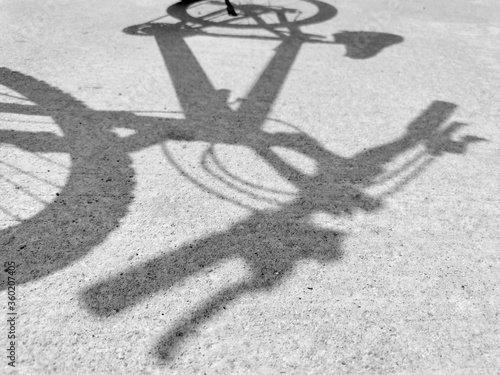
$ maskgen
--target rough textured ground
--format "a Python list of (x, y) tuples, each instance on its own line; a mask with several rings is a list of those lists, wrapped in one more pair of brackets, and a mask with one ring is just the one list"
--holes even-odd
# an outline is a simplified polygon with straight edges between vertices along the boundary
[[(162, 1), (0, 0), (0, 239), (1, 263), (15, 262), (16, 368), (7, 365), (8, 273), (2, 276), (0, 303), (2, 310), (2, 374), (257, 374), (500, 374), (499, 202), (500, 161), (500, 5), (495, 0), (387, 1), (364, 0), (310, 1), (233, 1), (239, 17), (231, 19), (220, 12), (222, 1), (195, 3), (187, 9)], [(300, 23), (318, 11), (312, 23)]]

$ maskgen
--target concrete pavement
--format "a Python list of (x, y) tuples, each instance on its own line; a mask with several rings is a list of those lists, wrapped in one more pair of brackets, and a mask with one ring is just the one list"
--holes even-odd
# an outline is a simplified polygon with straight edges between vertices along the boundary
[(228, 17), (223, 0), (180, 5), (153, 0), (96, 2), (75, 0), (31, 1), (1, 1), (0, 133), (0, 249), (5, 270), (0, 299), (5, 323), (4, 350), (1, 373), (38, 374), (192, 374), (365, 374), (495, 374), (499, 372), (499, 182), (500, 6), (493, 1), (342, 1), (233, 1), (238, 17)]

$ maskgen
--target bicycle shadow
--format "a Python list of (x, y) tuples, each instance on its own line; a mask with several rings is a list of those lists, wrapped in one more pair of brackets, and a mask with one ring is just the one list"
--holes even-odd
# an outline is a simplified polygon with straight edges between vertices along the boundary
[[(44, 153), (65, 153), (69, 155), (71, 164), (67, 181), (54, 199), (38, 214), (23, 220), (13, 216), (19, 223), (0, 231), (0, 241), (3, 259), (10, 261), (14, 259), (23, 266), (17, 269), (17, 280), (19, 284), (44, 277), (73, 263), (106, 239), (109, 234), (119, 227), (121, 219), (127, 215), (129, 206), (133, 200), (134, 176), (129, 153), (168, 140), (201, 140), (216, 143), (237, 143), (245, 139), (246, 134), (238, 135), (227, 121), (228, 126), (219, 125), (217, 129), (206, 126), (206, 118), (211, 114), (223, 115), (229, 119), (234, 119), (234, 113), (226, 106), (225, 98), (210, 85), (208, 79), (182, 38), (188, 34), (204, 32), (200, 28), (175, 30), (175, 26), (166, 26), (162, 32), (162, 24), (154, 25), (164, 56), (168, 56), (169, 51), (178, 50), (181, 57), (178, 61), (170, 58), (167, 65), (186, 114), (187, 121), (135, 115), (131, 113), (116, 111), (95, 111), (67, 94), (45, 82), (6, 68), (0, 68), (0, 84), (22, 95), (37, 106), (11, 103), (0, 103), (0, 113), (22, 115), (49, 116), (60, 128), (64, 136), (57, 136), (50, 132), (31, 132), (0, 130), (0, 141), (42, 157)], [(264, 79), (256, 92), (262, 94), (261, 103), (255, 123), (259, 124), (265, 117), (277, 94), (272, 86), (275, 82), (279, 87), (287, 73), (280, 71), (280, 59), (276, 59), (278, 65), (269, 70), (268, 76), (276, 75), (263, 86)], [(137, 133), (133, 136), (122, 138), (113, 131), (116, 127), (133, 129)], [(332, 7), (322, 5), (322, 19), (332, 18), (337, 11)], [(168, 9), (173, 13), (188, 5), (178, 4)], [(20, 171), (25, 175), (36, 180), (40, 180), (35, 173)], [(295, 56), (285, 58), (285, 65), (290, 65)], [(286, 45), (281, 51), (281, 58), (289, 49)], [(23, 189), (28, 196), (36, 196), (27, 189)], [(240, 117), (254, 116), (248, 112)], [(185, 74), (191, 70), (196, 74)]]
[[(348, 234), (341, 231), (320, 229), (311, 223), (311, 215), (321, 212), (337, 216), (349, 215), (357, 211), (373, 212), (383, 207), (384, 201), (365, 193), (366, 188), (373, 185), (385, 171), (385, 166), (403, 153), (420, 145), (424, 145), (429, 155), (439, 155), (445, 152), (464, 153), (468, 144), (480, 139), (468, 137), (454, 142), (450, 136), (464, 124), (454, 123), (440, 130), (456, 108), (455, 103), (435, 102), (411, 123), (403, 136), (389, 143), (369, 149), (350, 158), (345, 158), (328, 151), (315, 139), (304, 133), (265, 133), (262, 127), (302, 45), (309, 38), (294, 28), (287, 34), (277, 34), (282, 40), (269, 64), (239, 109), (233, 112), (225, 102), (224, 93), (214, 89), (183, 37), (202, 34), (200, 30), (185, 30), (185, 24), (143, 24), (124, 29), (129, 34), (154, 36), (176, 88), (181, 103), (189, 119), (197, 124), (194, 138), (216, 143), (234, 144), (251, 148), (279, 175), (293, 184), (298, 190), (295, 200), (276, 209), (255, 211), (250, 217), (236, 224), (227, 230), (190, 243), (88, 288), (80, 295), (83, 306), (97, 316), (106, 317), (114, 315), (137, 304), (151, 295), (170, 288), (181, 281), (221, 262), (236, 259), (243, 260), (251, 272), (244, 280), (228, 286), (209, 298), (167, 332), (157, 344), (156, 353), (161, 360), (172, 360), (182, 341), (205, 321), (217, 314), (227, 303), (245, 294), (275, 288), (292, 273), (296, 265), (303, 259), (332, 262), (342, 258), (342, 241)], [(348, 38), (338, 37), (337, 43), (347, 45), (347, 57), (360, 58), (373, 57), (387, 47), (402, 41), (401, 37), (388, 34), (368, 34), (368, 43), (357, 41), (352, 32)], [(283, 160), (273, 149), (277, 145), (300, 153), (316, 161), (318, 170), (311, 176)], [(207, 113), (226, 119), (215, 127), (213, 123), (207, 122)]]
[[(209, 266), (228, 259), (243, 259), (253, 272), (245, 281), (225, 288), (171, 329), (157, 345), (159, 358), (171, 359), (183, 339), (200, 323), (216, 314), (226, 302), (253, 291), (272, 289), (290, 275), (298, 261), (306, 258), (330, 263), (342, 257), (341, 243), (347, 233), (316, 228), (308, 219), (319, 211), (339, 216), (350, 214), (357, 210), (372, 212), (383, 207), (383, 199), (371, 196), (363, 191), (383, 174), (385, 165), (401, 154), (419, 145), (426, 146), (429, 155), (439, 155), (444, 152), (465, 153), (468, 144), (480, 139), (468, 136), (454, 142), (451, 137), (463, 124), (454, 123), (440, 130), (456, 107), (453, 103), (435, 102), (409, 125), (405, 135), (387, 144), (370, 149), (351, 158), (344, 158), (325, 149), (320, 142), (304, 133), (265, 133), (262, 127), (304, 42), (317, 40), (291, 27), (289, 34), (275, 33), (282, 41), (264, 72), (238, 110), (234, 112), (228, 105), (224, 93), (214, 88), (185, 40), (187, 35), (200, 35), (206, 31), (180, 25), (148, 24), (127, 28), (125, 32), (154, 36), (185, 114), (186, 120), (137, 116), (128, 112), (92, 110), (60, 90), (33, 78), (7, 69), (0, 69), (0, 83), (25, 96), (38, 107), (0, 103), (0, 112), (17, 114), (50, 116), (61, 128), (63, 137), (47, 133), (32, 133), (17, 131), (0, 131), (0, 141), (34, 153), (61, 152), (70, 154), (71, 166), (67, 182), (56, 198), (40, 213), (0, 233), (3, 258), (22, 263), (16, 276), (18, 284), (41, 278), (69, 265), (89, 252), (118, 227), (133, 200), (134, 174), (129, 153), (173, 139), (250, 147), (281, 176), (294, 184), (298, 192), (295, 200), (275, 210), (255, 211), (252, 216), (225, 231), (194, 242), (95, 285), (80, 293), (83, 306), (97, 316), (110, 316), (134, 305), (152, 293), (167, 289), (181, 280)], [(307, 175), (282, 159), (272, 149), (276, 146), (286, 147), (314, 159), (319, 167), (314, 175)], [(357, 40), (339, 38), (337, 42), (357, 49), (356, 58), (370, 58), (401, 39), (377, 34), (376, 43), (368, 43), (366, 52)], [(135, 134), (121, 138), (112, 131), (118, 127), (133, 129)], [(220, 117), (223, 121), (206, 121)]]

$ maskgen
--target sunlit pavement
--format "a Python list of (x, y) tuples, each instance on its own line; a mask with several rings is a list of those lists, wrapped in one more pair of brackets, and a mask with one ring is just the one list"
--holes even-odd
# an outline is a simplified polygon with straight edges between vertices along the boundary
[(0, 248), (5, 275), (0, 298), (4, 320), (1, 373), (38, 374), (345, 374), (497, 374), (500, 368), (499, 297), (500, 130), (500, 5), (493, 0), (459, 1), (291, 0), (234, 0), (237, 17), (228, 16), (223, 0), (179, 3), (156, 1), (0, 0)]

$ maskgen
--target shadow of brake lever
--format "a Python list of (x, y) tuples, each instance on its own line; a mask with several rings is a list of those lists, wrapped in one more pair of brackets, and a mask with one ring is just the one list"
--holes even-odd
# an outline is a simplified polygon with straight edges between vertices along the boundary
[(437, 156), (444, 154), (442, 153), (463, 154), (467, 151), (468, 144), (482, 142), (486, 142), (490, 141), (484, 138), (470, 135), (463, 136), (457, 141), (452, 139), (453, 134), (468, 124), (459, 122), (453, 122), (443, 130), (435, 133), (424, 143), (430, 155)]

